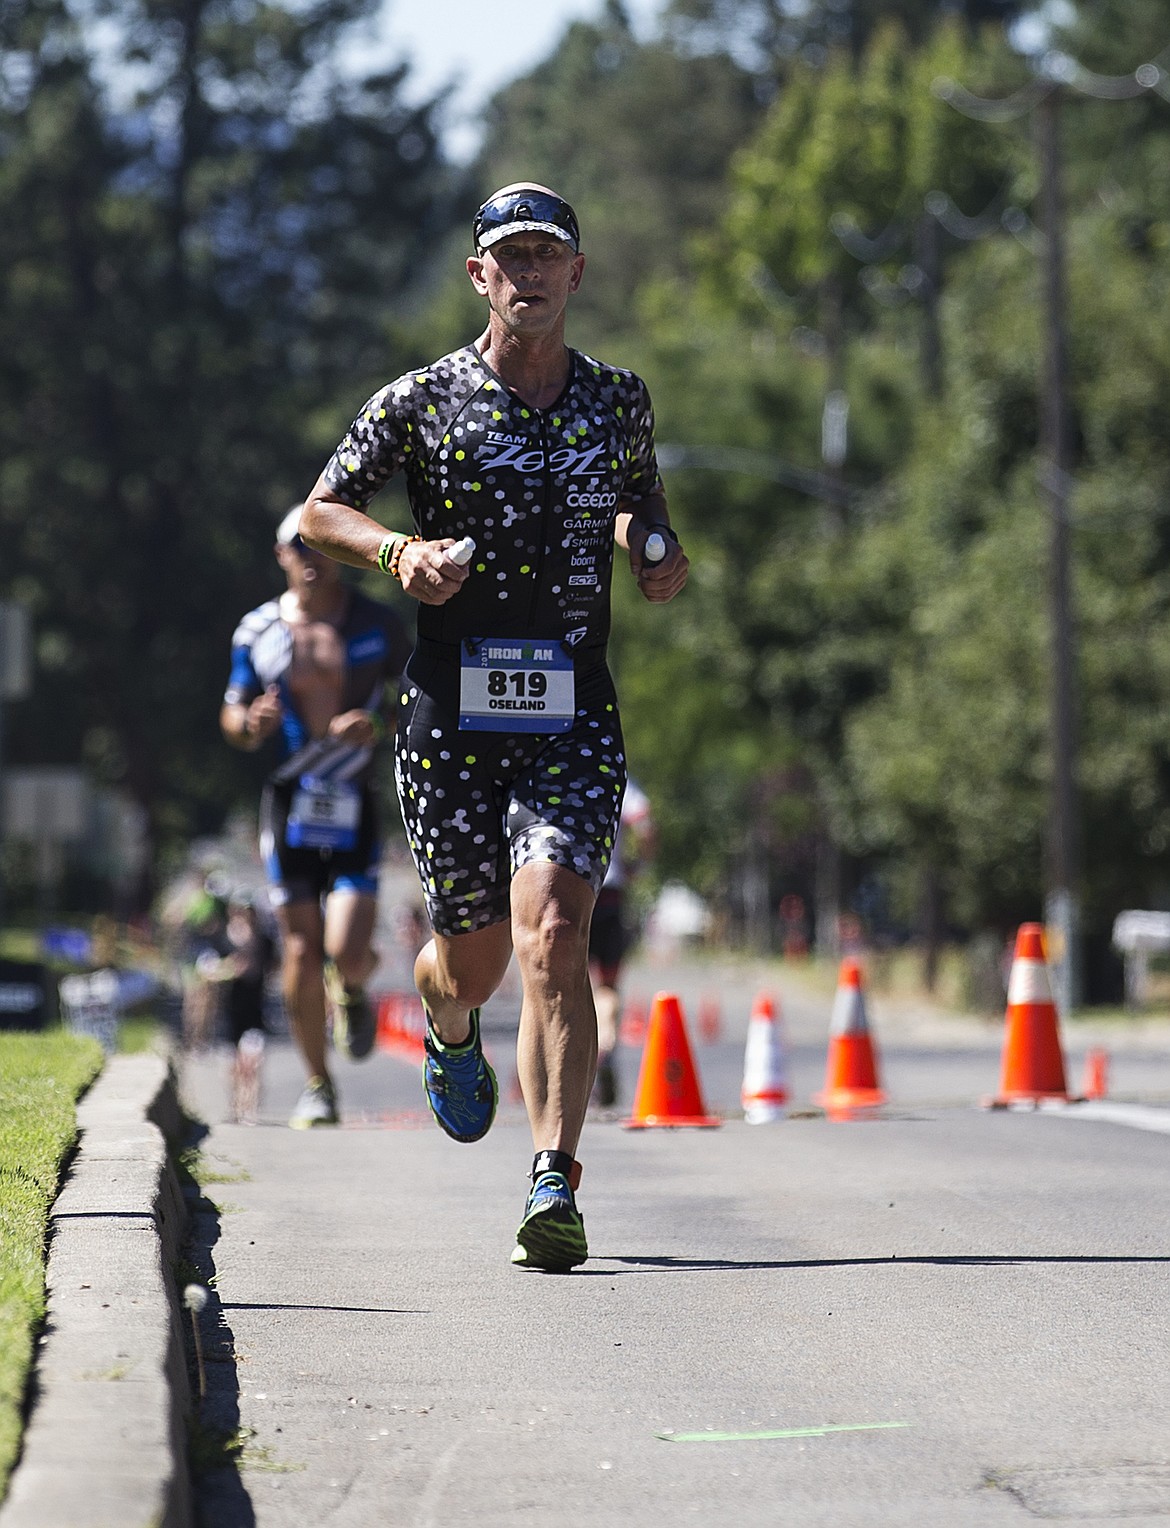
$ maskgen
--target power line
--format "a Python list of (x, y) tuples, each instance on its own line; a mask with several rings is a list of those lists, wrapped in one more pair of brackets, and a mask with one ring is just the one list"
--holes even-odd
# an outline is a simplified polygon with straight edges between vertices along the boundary
[(667, 443), (656, 447), (659, 465), (667, 470), (694, 469), (736, 473), (773, 482), (840, 508), (853, 508), (858, 502), (861, 495), (830, 475), (792, 465), (768, 452), (747, 448), (681, 445)]
[(932, 92), (969, 118), (987, 122), (1009, 122), (1026, 116), (1055, 90), (1064, 89), (1085, 97), (1106, 101), (1126, 101), (1154, 92), (1170, 101), (1170, 77), (1161, 61), (1170, 56), (1168, 47), (1155, 59), (1142, 64), (1128, 74), (1104, 75), (1093, 72), (1073, 57), (1057, 50), (1049, 51), (1038, 60), (1036, 77), (1016, 93), (1002, 98), (980, 97), (949, 77), (941, 76), (932, 81)]

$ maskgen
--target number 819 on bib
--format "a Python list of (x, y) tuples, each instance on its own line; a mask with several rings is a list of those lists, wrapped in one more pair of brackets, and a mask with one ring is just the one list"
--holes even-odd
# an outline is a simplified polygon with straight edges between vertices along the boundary
[(557, 641), (486, 639), (464, 647), (461, 664), (460, 729), (542, 733), (566, 732), (572, 725), (575, 702), (573, 661)]

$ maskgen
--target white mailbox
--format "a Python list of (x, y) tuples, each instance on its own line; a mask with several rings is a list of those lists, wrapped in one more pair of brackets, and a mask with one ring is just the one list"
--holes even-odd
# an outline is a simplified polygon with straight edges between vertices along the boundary
[(1152, 954), (1170, 951), (1170, 913), (1158, 911), (1126, 910), (1118, 915), (1113, 925), (1112, 940), (1114, 947), (1124, 956), (1126, 1001), (1129, 1006), (1140, 1007), (1145, 1001), (1148, 985), (1149, 958)]

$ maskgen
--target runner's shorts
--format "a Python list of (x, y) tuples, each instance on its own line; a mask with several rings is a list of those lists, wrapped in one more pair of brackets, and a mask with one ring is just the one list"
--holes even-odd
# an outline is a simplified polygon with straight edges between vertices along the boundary
[(377, 803), (369, 787), (363, 789), (356, 845), (350, 850), (331, 850), (288, 846), (284, 838), (295, 784), (270, 784), (265, 787), (260, 808), (260, 848), (270, 886), (269, 896), (274, 907), (307, 901), (317, 901), (334, 891), (377, 895), (381, 847)]
[(603, 661), (577, 662), (575, 720), (570, 730), (556, 735), (458, 730), (459, 665), (457, 649), (423, 642), (412, 656), (402, 682), (394, 769), (403, 821), (433, 928), (443, 936), (470, 932), (508, 919), (511, 876), (526, 863), (543, 862), (567, 867), (599, 890), (612, 852), (626, 781), (624, 749), (613, 682)]

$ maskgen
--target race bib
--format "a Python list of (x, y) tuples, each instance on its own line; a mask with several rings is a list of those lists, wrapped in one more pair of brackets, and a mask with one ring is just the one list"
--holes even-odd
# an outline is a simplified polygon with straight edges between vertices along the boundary
[(286, 827), (285, 838), (289, 847), (340, 850), (350, 850), (356, 846), (361, 809), (360, 791), (349, 782), (330, 782), (311, 775), (303, 775), (293, 795)]
[(569, 730), (574, 719), (575, 691), (573, 660), (558, 641), (486, 639), (465, 643), (462, 648), (459, 729), (512, 732), (555, 733)]

